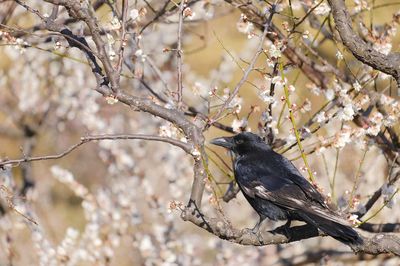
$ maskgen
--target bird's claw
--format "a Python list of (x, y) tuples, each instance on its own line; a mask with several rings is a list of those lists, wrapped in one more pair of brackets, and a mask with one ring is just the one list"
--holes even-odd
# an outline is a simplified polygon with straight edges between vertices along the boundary
[(243, 235), (247, 234), (250, 235), (254, 235), (256, 236), (259, 243), (261, 246), (264, 243), (263, 238), (260, 231), (255, 229), (256, 228), (251, 229), (249, 228), (245, 228), (241, 230)]
[(255, 232), (251, 231), (253, 230), (249, 228), (245, 228), (241, 230), (242, 235), (248, 234), (252, 234)]

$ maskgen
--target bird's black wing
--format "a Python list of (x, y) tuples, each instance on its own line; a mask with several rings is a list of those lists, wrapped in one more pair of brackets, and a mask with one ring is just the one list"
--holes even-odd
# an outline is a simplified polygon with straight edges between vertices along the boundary
[(293, 194), (293, 196), (305, 197), (306, 200), (319, 203), (322, 207), (327, 207), (324, 198), (316, 189), (313, 185), (306, 180), (292, 163), (282, 156), (274, 152), (266, 156), (249, 156), (239, 159), (235, 165), (235, 175), (239, 183), (245, 184), (256, 182), (260, 185), (264, 186), (269, 192), (285, 190), (289, 195)]
[(288, 179), (300, 188), (309, 200), (314, 201), (318, 203), (323, 207), (327, 207), (324, 197), (322, 196), (312, 184), (303, 177), (295, 174), (290, 174), (290, 175), (286, 177), (284, 177)]
[(350, 225), (347, 221), (336, 214), (331, 210), (327, 207), (318, 203), (312, 202), (313, 199), (310, 200), (298, 186), (294, 187), (295, 186), (286, 185), (280, 188), (279, 190), (271, 191), (266, 188), (263, 183), (254, 182), (252, 185), (254, 187), (250, 190), (253, 190), (256, 197), (264, 199), (271, 201), (278, 206), (297, 213), (302, 214), (302, 213), (316, 215), (343, 225)]
[(304, 178), (298, 170), (292, 163), (292, 162), (287, 159), (281, 155), (274, 152), (277, 158), (278, 156), (279, 168), (284, 169), (284, 174), (279, 178), (287, 179), (286, 181), (290, 183), (291, 182), (296, 185), (304, 192), (308, 199), (315, 201), (322, 205), (323, 207), (327, 207), (326, 203), (324, 198), (310, 182)]
[(301, 176), (287, 172), (282, 177), (282, 172), (278, 174), (275, 170), (275, 166), (271, 167), (271, 165), (265, 164), (260, 165), (256, 163), (247, 161), (246, 163), (238, 163), (235, 168), (235, 176), (241, 188), (246, 195), (251, 198), (257, 198), (267, 200), (284, 209), (296, 212), (308, 212), (314, 215), (320, 216), (338, 223), (348, 225), (347, 221), (341, 218), (330, 210), (326, 205), (322, 196), (308, 181)]

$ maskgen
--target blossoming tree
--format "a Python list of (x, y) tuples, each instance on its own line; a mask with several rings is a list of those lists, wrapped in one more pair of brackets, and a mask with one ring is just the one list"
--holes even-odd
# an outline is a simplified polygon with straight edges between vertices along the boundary
[[(395, 202), (398, 186), (400, 160), (399, 121), (400, 54), (394, 51), (400, 18), (398, 1), (355, 1), (350, 4), (342, 0), (284, 0), (258, 1), (236, 0), (137, 1), (63, 0), (24, 1), (0, 1), (0, 85), (0, 127), (2, 154), (0, 165), (0, 265), (26, 265), (33, 262), (42, 265), (214, 265), (309, 263), (323, 260), (328, 261), (391, 260), (396, 266), (396, 256), (400, 255), (399, 220), (400, 214)], [(323, 235), (310, 225), (298, 224), (287, 230), (278, 230), (278, 224), (270, 222), (258, 235), (243, 229), (255, 223), (255, 215), (246, 204), (233, 179), (230, 155), (210, 146), (207, 140), (213, 136), (236, 133), (250, 130), (258, 134), (278, 152), (290, 158), (325, 196), (327, 201), (352, 223), (363, 239), (363, 244), (348, 247)]]

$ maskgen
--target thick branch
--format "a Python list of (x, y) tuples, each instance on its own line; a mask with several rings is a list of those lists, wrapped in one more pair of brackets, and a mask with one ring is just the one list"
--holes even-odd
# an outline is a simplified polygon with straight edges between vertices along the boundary
[(274, 231), (264, 231), (259, 233), (258, 235), (247, 229), (242, 230), (233, 228), (231, 224), (227, 223), (223, 220), (218, 218), (210, 218), (201, 213), (198, 208), (194, 203), (189, 203), (189, 205), (182, 213), (182, 220), (189, 221), (215, 235), (222, 239), (235, 243), (246, 245), (262, 246), (263, 245), (280, 244), (292, 242), (314, 237), (319, 235), (318, 231), (313, 227), (308, 225), (290, 228), (290, 238), (286, 235), (283, 230), (278, 229)]
[[(280, 227), (272, 231), (263, 231), (255, 234), (249, 229), (240, 230), (232, 227), (232, 225), (221, 219), (207, 217), (201, 213), (194, 203), (189, 205), (182, 213), (182, 218), (187, 221), (189, 221), (215, 235), (222, 239), (243, 245), (263, 246), (264, 245), (281, 244), (293, 242), (319, 236), (325, 236), (321, 233), (314, 227), (309, 225), (296, 226), (286, 230)], [(361, 236), (364, 242), (360, 245), (356, 245), (350, 246), (353, 251), (357, 253), (362, 252), (362, 253), (373, 254), (389, 253), (400, 256), (400, 239), (394, 235), (380, 233), (382, 234), (377, 234), (370, 238), (369, 237)]]
[(353, 29), (351, 19), (346, 7), (344, 0), (328, 0), (329, 3), (332, 9), (332, 14), (336, 24), (336, 28), (339, 33), (343, 43), (353, 54), (360, 61), (376, 69), (394, 77), (398, 81), (400, 74), (400, 53), (390, 53), (385, 55), (375, 50), (371, 45), (367, 43), (361, 38), (358, 35)]

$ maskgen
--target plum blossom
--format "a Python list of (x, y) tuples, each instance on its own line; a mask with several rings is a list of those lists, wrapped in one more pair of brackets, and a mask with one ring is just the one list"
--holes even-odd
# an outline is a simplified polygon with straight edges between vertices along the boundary
[(282, 52), (281, 52), (280, 48), (273, 44), (271, 44), (268, 50), (268, 52), (269, 56), (276, 59), (281, 57), (282, 56)]
[(330, 8), (328, 4), (327, 3), (324, 3), (320, 4), (316, 9), (315, 7), (315, 11), (314, 11), (316, 15), (324, 16), (328, 15), (331, 9)]
[(352, 120), (355, 114), (353, 107), (354, 106), (350, 103), (348, 103), (340, 110), (339, 111), (337, 116), (339, 120), (348, 121)]
[(353, 87), (358, 93), (362, 88), (362, 87), (359, 83), (358, 81), (357, 81), (353, 83)]
[(237, 22), (237, 29), (242, 33), (247, 34), (247, 35), (249, 39), (253, 37), (254, 31), (254, 25), (253, 23), (248, 21), (246, 15), (242, 14), (241, 14), (239, 22)]
[(319, 112), (315, 117), (314, 120), (319, 123), (325, 122), (326, 118), (326, 115), (324, 111)]
[(379, 133), (382, 126), (384, 117), (383, 117), (382, 113), (378, 112), (376, 112), (372, 114), (370, 119), (371, 123), (367, 129), (367, 133), (370, 135), (376, 136)]
[(275, 98), (274, 97), (269, 95), (269, 91), (267, 90), (260, 92), (259, 94), (260, 98), (267, 104), (272, 104), (276, 102)]
[(343, 58), (344, 58), (342, 53), (338, 50), (336, 53), (336, 58), (339, 60), (343, 60)]
[(356, 225), (360, 224), (362, 222), (358, 219), (358, 215), (354, 214), (353, 214), (349, 216), (348, 219), (351, 224)]
[(139, 15), (139, 10), (137, 9), (132, 9), (129, 13), (130, 18), (133, 20), (134, 20), (138, 19)]
[(346, 125), (344, 125), (342, 129), (339, 133), (336, 134), (335, 139), (333, 145), (336, 148), (342, 148), (347, 144), (351, 142), (351, 135), (352, 131), (350, 126)]
[(335, 95), (335, 93), (333, 89), (329, 88), (325, 90), (324, 93), (327, 100), (329, 100), (329, 101), (334, 99)]
[(231, 126), (232, 126), (233, 130), (236, 132), (240, 132), (242, 128), (246, 128), (247, 124), (248, 121), (245, 119), (237, 120), (239, 119), (234, 119)]

